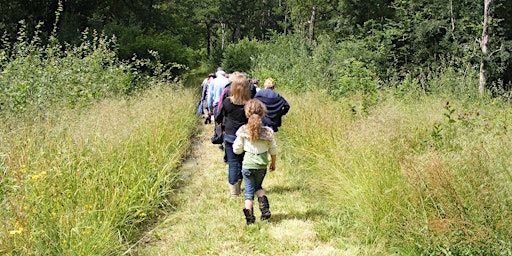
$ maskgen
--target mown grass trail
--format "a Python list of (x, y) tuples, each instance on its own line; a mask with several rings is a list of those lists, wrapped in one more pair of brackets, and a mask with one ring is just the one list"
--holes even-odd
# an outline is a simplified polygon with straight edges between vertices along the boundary
[[(309, 189), (290, 182), (288, 166), (278, 159), (277, 170), (268, 174), (265, 180), (264, 185), (270, 201), (272, 216), (270, 220), (264, 221), (259, 220), (259, 210), (255, 209), (257, 220), (254, 225), (246, 226), (242, 211), (243, 205), (243, 196), (235, 200), (229, 200), (229, 195), (227, 179), (227, 165), (222, 162), (223, 152), (210, 142), (213, 125), (202, 125), (203, 129), (195, 144), (193, 153), (181, 168), (183, 186), (175, 196), (178, 203), (176, 210), (166, 217), (142, 239), (138, 247), (127, 253), (134, 255), (338, 255), (343, 254), (328, 243), (319, 240), (314, 229), (314, 221), (325, 217), (327, 213), (317, 207), (319, 203), (314, 200)], [(279, 141), (279, 132), (277, 136)]]

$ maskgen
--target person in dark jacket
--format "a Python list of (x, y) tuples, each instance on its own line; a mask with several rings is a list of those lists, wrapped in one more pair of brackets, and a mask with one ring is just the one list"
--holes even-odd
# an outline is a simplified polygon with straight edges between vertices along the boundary
[(214, 121), (222, 124), (224, 136), (224, 142), (225, 158), (228, 165), (228, 180), (230, 189), (231, 199), (238, 197), (241, 191), (241, 184), (243, 177), (241, 172), (242, 168), (243, 154), (238, 155), (234, 153), (232, 145), (236, 138), (236, 132), (240, 127), (248, 122), (244, 109), (245, 103), (251, 99), (251, 90), (248, 78), (243, 74), (239, 72), (234, 72), (230, 77), (231, 84), (228, 97), (224, 98), (221, 103)]
[(275, 81), (271, 78), (267, 78), (264, 83), (264, 89), (258, 91), (254, 98), (259, 100), (265, 104), (267, 108), (267, 112), (265, 118), (263, 118), (263, 125), (271, 127), (275, 132), (277, 132), (282, 123), (282, 117), (288, 113), (290, 106), (286, 100), (278, 93), (274, 90), (275, 88)]

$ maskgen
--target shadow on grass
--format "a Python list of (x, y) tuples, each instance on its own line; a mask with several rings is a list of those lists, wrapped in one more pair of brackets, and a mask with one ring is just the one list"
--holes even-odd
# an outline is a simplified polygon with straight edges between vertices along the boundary
[[(313, 206), (314, 202), (311, 204), (311, 208), (304, 211), (292, 211), (288, 213), (281, 213), (273, 212), (271, 217), (268, 221), (272, 223), (278, 223), (284, 220), (298, 219), (303, 221), (312, 220), (316, 220), (328, 218), (328, 213), (320, 208), (316, 208)], [(276, 186), (272, 186), (268, 188), (265, 188), (265, 192), (272, 197), (272, 195), (276, 194), (287, 195), (295, 193), (296, 194), (300, 194), (306, 196), (311, 194), (311, 190), (307, 187), (298, 185), (278, 185)], [(272, 210), (272, 201), (271, 204), (271, 212)]]
[(265, 220), (272, 223), (278, 223), (284, 220), (287, 220), (296, 219), (304, 221), (311, 220), (315, 220), (328, 218), (328, 214), (325, 212), (321, 210), (313, 209), (311, 209), (304, 212), (300, 212), (282, 213), (272, 213), (271, 219)]
[(308, 191), (308, 189), (302, 186), (292, 185), (294, 186), (281, 186), (277, 185), (279, 186), (274, 186), (267, 188), (265, 188), (265, 191), (268, 191), (269, 194), (273, 194), (274, 193), (279, 194), (283, 194), (293, 192), (303, 192), (301, 193)]

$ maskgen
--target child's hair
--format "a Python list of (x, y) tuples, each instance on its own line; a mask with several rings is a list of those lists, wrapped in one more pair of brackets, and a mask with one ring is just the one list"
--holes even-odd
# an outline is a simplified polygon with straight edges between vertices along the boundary
[(258, 139), (260, 132), (262, 128), (262, 119), (265, 115), (267, 110), (265, 105), (261, 101), (257, 99), (251, 99), (244, 105), (245, 114), (248, 119), (247, 128), (248, 126), (249, 139), (252, 140)]

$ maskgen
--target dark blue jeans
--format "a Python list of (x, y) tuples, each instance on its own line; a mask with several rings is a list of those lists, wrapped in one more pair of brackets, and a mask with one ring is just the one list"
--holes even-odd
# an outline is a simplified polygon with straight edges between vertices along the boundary
[(246, 199), (253, 200), (256, 192), (263, 189), (262, 186), (263, 181), (267, 172), (267, 169), (242, 169), (243, 179), (245, 186), (244, 199)]
[(242, 163), (244, 154), (237, 155), (233, 151), (233, 143), (236, 138), (237, 137), (233, 135), (229, 135), (225, 134), (224, 137), (224, 141), (225, 155), (227, 160), (228, 166), (228, 182), (232, 185), (237, 184), (238, 180), (243, 179), (242, 172), (241, 174), (242, 167)]

